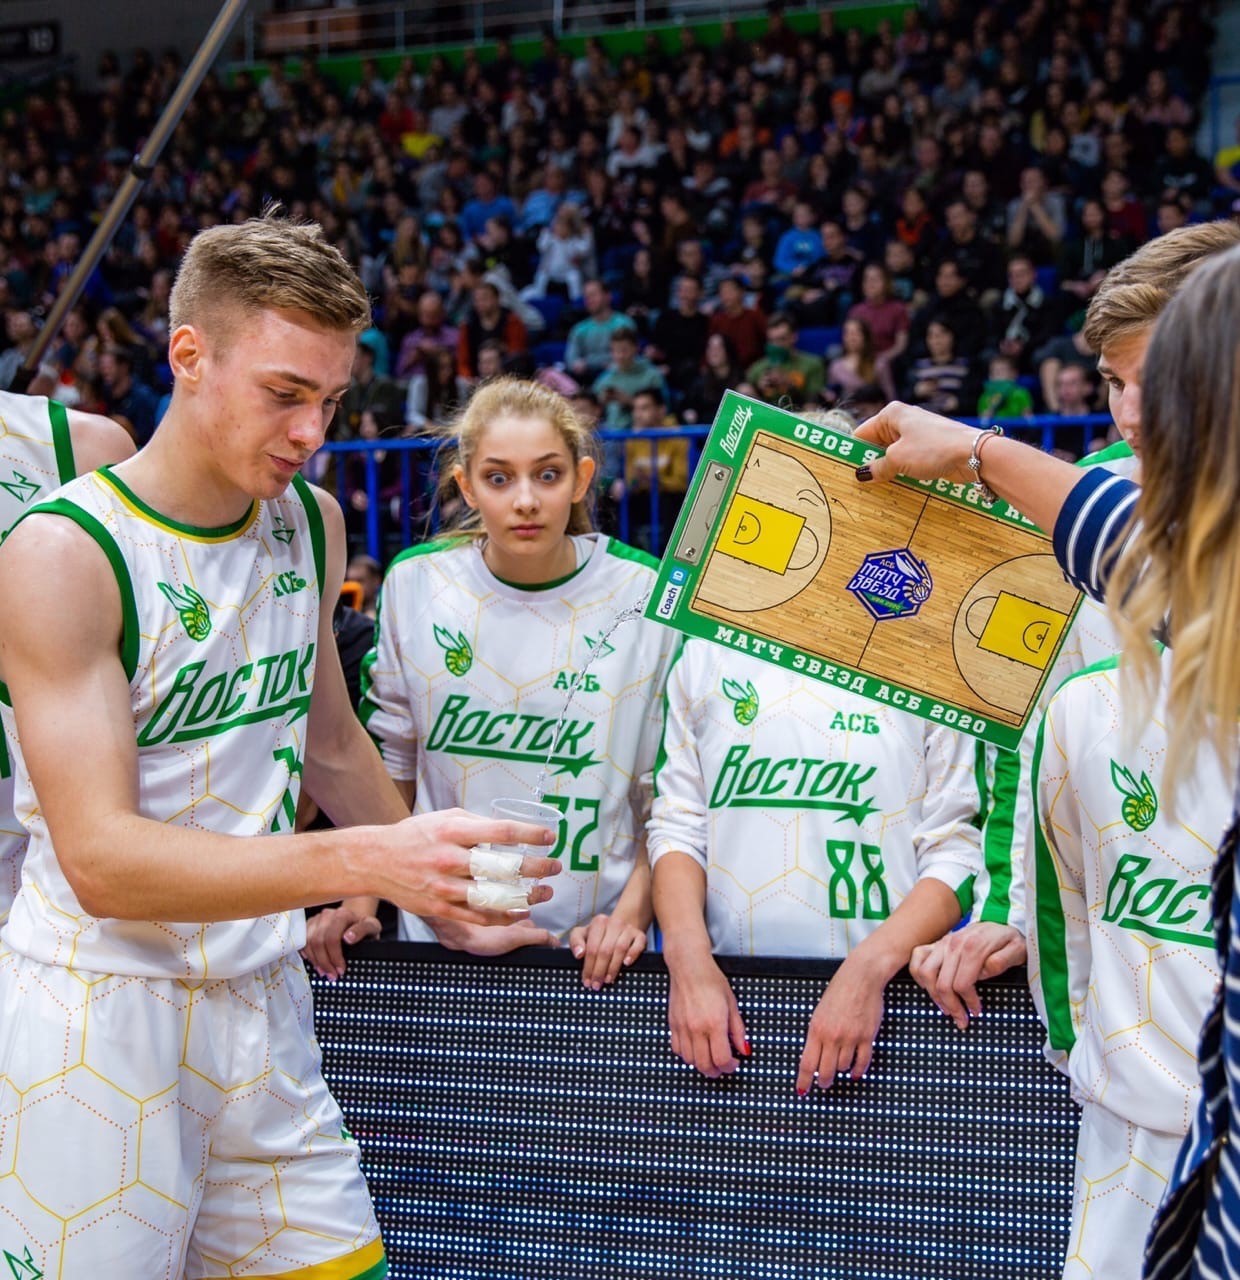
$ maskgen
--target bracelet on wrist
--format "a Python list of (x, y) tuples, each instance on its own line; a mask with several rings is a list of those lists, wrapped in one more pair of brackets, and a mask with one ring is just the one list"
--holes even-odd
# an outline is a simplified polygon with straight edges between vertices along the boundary
[(967, 465), (974, 475), (972, 487), (977, 494), (981, 505), (986, 508), (993, 507), (999, 496), (985, 483), (981, 476), (981, 456), (983, 447), (990, 440), (1005, 433), (1001, 426), (995, 425), (978, 431), (974, 439)]

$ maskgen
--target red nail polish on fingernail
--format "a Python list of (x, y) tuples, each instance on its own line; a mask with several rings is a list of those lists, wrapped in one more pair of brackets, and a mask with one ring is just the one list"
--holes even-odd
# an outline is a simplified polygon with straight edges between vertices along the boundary
[(797, 1087), (796, 1092), (798, 1097), (805, 1097), (809, 1091), (806, 1089), (801, 1087)]
[(742, 1056), (747, 1057), (752, 1056), (752, 1047), (750, 1041), (746, 1039), (741, 1050)]

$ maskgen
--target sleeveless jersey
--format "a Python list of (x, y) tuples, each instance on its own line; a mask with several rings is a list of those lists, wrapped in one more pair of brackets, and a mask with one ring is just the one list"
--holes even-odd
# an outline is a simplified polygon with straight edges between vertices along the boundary
[[(486, 817), (494, 798), (531, 797), (550, 752), (544, 799), (564, 813), (559, 842), (550, 853), (563, 861), (551, 901), (533, 907), (532, 920), (561, 936), (599, 912), (611, 912), (630, 876), (648, 812), (649, 778), (656, 757), (661, 721), (659, 698), (677, 636), (669, 629), (636, 617), (605, 635), (616, 614), (646, 599), (654, 583), (654, 560), (601, 534), (575, 540), (589, 558), (569, 578), (531, 590), (505, 583), (489, 572), (476, 542), (434, 543), (411, 548), (393, 561), (383, 584), (376, 646), (364, 664), (362, 719), (378, 743), (391, 777), (416, 782), (414, 813), (460, 805)], [(419, 918), (402, 912), (402, 935), (419, 941), (434, 937)], [(575, 676), (588, 665), (557, 734), (555, 730)]]
[(668, 677), (665, 730), (657, 771), (648, 845), (652, 863), (673, 850), (688, 854), (706, 871), (706, 922), (716, 953), (825, 957), (842, 957), (883, 923), (923, 876), (941, 880), (968, 906), (980, 860), (979, 815), (982, 809), (979, 743), (916, 717), (702, 640), (687, 640)]
[[(278, 500), (258, 502), (234, 525), (210, 530), (179, 525), (146, 506), (108, 467), (77, 480), (36, 510), (73, 520), (102, 547), (116, 576), (123, 612), (122, 658), (129, 683), (138, 757), (140, 814), (147, 819), (239, 837), (292, 831), (302, 772), (308, 711), (313, 685), (325, 550), (321, 515), (311, 490), (299, 476)], [(125, 921), (94, 918), (83, 911), (59, 865), (18, 745), (15, 760), (17, 813), (30, 834), (22, 884), (3, 937), (11, 948), (40, 962), (108, 973), (189, 979), (234, 977), (274, 961), (304, 942), (304, 913), (297, 911), (211, 924)]]
[(1180, 790), (1174, 818), (1166, 812), (1161, 783), (1168, 741), (1162, 704), (1133, 743), (1121, 719), (1118, 659), (1112, 658), (1070, 678), (1052, 698), (1037, 738), (1034, 765), (1035, 830), (1025, 857), (1030, 896), (1028, 972), (1032, 993), (1048, 1032), (1047, 1056), (1069, 1075), (1077, 1101), (1098, 1103), (1131, 1123), (1173, 1135), (1187, 1132), (1199, 1090), (1197, 1040), (1218, 978), (1209, 890), (1216, 849), (1230, 818), (1232, 790), (1212, 751), (1203, 750), (1192, 781)]
[[(1085, 595), (1044, 686), (1017, 751), (1010, 752), (990, 747), (988, 755), (993, 777), (993, 807), (984, 829), (984, 865), (976, 886), (975, 916), (981, 920), (1014, 926), (1024, 933), (1026, 928), (1026, 907), (1023, 871), (1026, 855), (1025, 845), (1031, 831), (1032, 778), (1031, 767), (1037, 730), (1052, 695), (1067, 678), (1117, 653), (1121, 643), (1104, 604)], [(1081, 460), (1079, 467), (1100, 467), (1126, 477), (1135, 478), (1140, 464), (1128, 446), (1121, 442)]]
[[(44, 496), (74, 478), (75, 468), (67, 413), (63, 405), (42, 397), (30, 397), (0, 391), (0, 541), (24, 514)], [(5, 921), (18, 887), (27, 834), (14, 814), (12, 762), (13, 744), (5, 736), (0, 742), (0, 927)]]

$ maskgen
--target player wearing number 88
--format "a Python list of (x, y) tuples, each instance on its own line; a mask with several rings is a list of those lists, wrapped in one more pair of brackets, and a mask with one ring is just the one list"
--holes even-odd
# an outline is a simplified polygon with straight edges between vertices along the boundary
[[(675, 633), (635, 616), (608, 635), (616, 615), (642, 606), (654, 584), (653, 559), (593, 530), (586, 496), (593, 480), (592, 440), (562, 396), (535, 384), (503, 378), (480, 388), (454, 428), (460, 441), (457, 465), (443, 470), (467, 507), (463, 525), (438, 541), (410, 548), (394, 560), (383, 583), (376, 648), (364, 663), (362, 717), (381, 749), (386, 767), (418, 813), (448, 803), (486, 810), (496, 798), (532, 795), (546, 769), (544, 800), (564, 813), (559, 842), (551, 852), (564, 867), (552, 902), (534, 906), (530, 920), (506, 929), (480, 931), (401, 914), (402, 937), (492, 953), (522, 945), (567, 940), (583, 961), (583, 981), (597, 989), (642, 952), (651, 912), (643, 832), (661, 724), (659, 697), (676, 640)], [(362, 900), (311, 920), (309, 955), (327, 971), (341, 935), (375, 931), (374, 903)]]
[(979, 865), (980, 745), (947, 728), (699, 639), (685, 644), (668, 677), (666, 726), (655, 775), (655, 797), (648, 832), (655, 905), (671, 982), (669, 1009), (673, 1050), (708, 1076), (734, 1070), (750, 1049), (741, 1011), (712, 953), (847, 957), (812, 1016), (797, 1082), (798, 1090), (831, 1085), (838, 1070), (863, 1074), (882, 1019), (884, 985), (906, 963), (914, 946), (937, 938), (961, 918)]

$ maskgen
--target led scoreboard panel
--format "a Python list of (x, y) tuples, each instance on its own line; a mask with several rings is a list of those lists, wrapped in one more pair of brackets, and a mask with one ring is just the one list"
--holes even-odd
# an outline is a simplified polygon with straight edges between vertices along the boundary
[(1007, 503), (984, 509), (971, 486), (944, 481), (859, 485), (852, 472), (880, 452), (866, 442), (729, 391), (716, 417), (662, 563), (647, 617), (1009, 748), (1015, 748), (1081, 600), (1080, 593), (1063, 578), (1046, 535)]
[(668, 980), (660, 956), (645, 956), (604, 993), (583, 989), (577, 963), (566, 952), (528, 949), (497, 959), (469, 957), (425, 945), (376, 942), (350, 952), (347, 976), (333, 985), (315, 980), (316, 1028), (327, 1078), (360, 1148), (396, 1280), (1059, 1280), (1067, 1241), (1077, 1115), (1065, 1079), (1041, 1055), (1042, 1036), (1021, 969), (983, 985), (984, 1015), (962, 1035), (904, 974), (891, 982), (873, 1063), (865, 1078), (797, 1098), (793, 1084), (809, 1017), (839, 962), (720, 957), (746, 1021), (754, 1051), (735, 1076), (707, 1081), (671, 1054), (667, 1025)]

